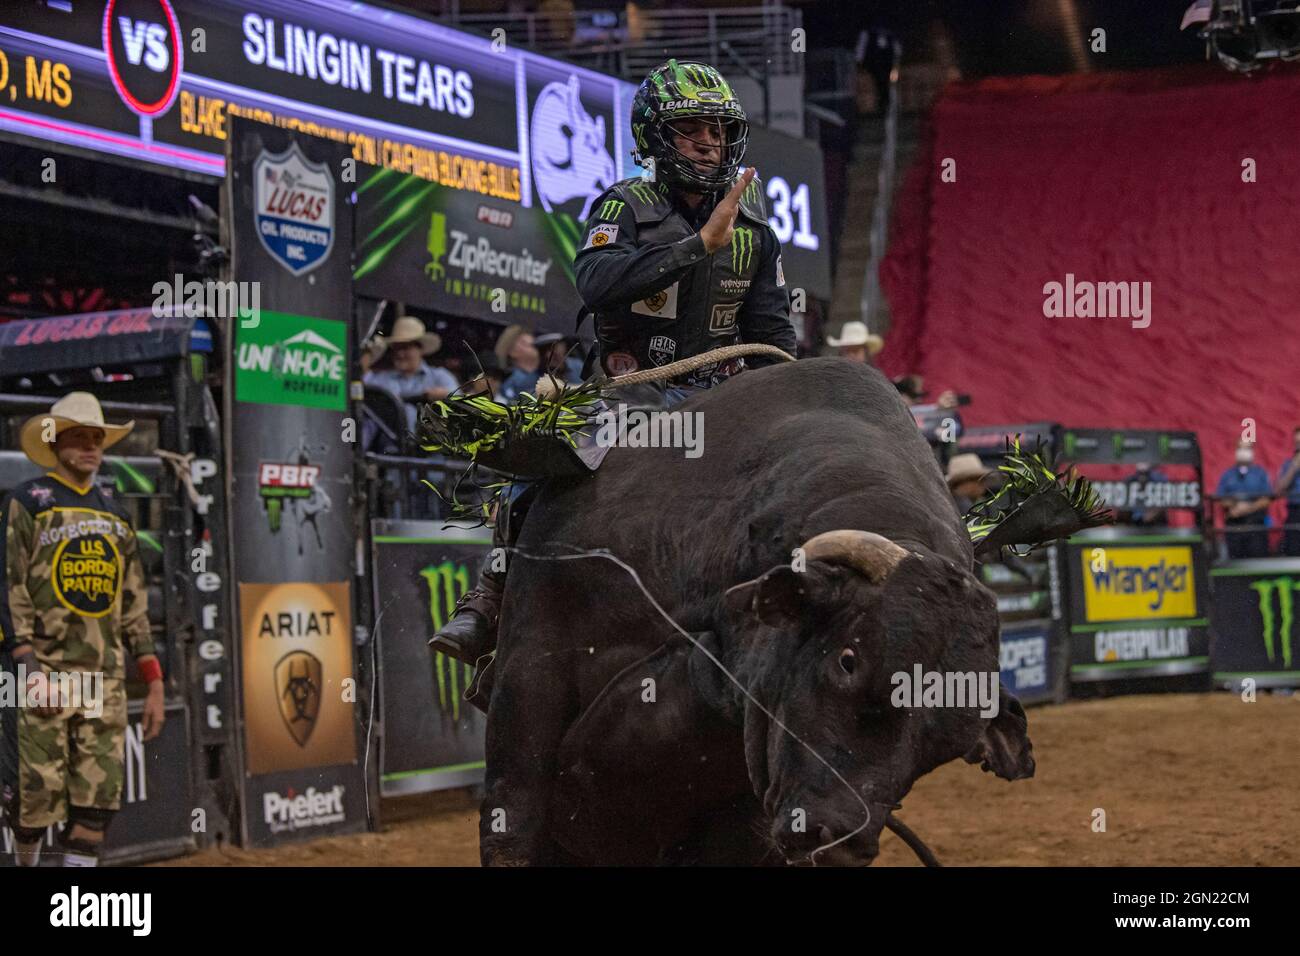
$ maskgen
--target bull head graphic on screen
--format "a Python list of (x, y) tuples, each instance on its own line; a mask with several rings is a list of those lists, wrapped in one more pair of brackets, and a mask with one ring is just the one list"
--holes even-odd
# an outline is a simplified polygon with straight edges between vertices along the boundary
[(571, 74), (567, 82), (551, 82), (542, 89), (532, 113), (530, 128), (533, 178), (538, 199), (547, 212), (554, 212), (556, 207), (575, 198), (582, 198), (584, 203), (578, 219), (586, 220), (595, 199), (616, 181), (615, 163), (605, 146), (606, 130), (604, 117), (593, 118), (581, 104), (578, 76)]

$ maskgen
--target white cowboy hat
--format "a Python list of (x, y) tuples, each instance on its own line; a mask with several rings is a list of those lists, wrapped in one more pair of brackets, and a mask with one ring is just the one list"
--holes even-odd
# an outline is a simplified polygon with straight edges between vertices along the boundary
[(423, 322), (415, 317), (403, 316), (395, 321), (391, 334), (386, 338), (376, 336), (369, 348), (379, 350), (374, 356), (375, 360), (390, 346), (407, 342), (419, 342), (423, 355), (427, 356), (435, 353), (441, 348), (442, 340), (438, 333), (428, 332)]
[(837, 348), (865, 345), (872, 356), (879, 353), (883, 347), (883, 339), (879, 336), (869, 332), (865, 323), (858, 321), (851, 321), (843, 324), (840, 339), (829, 335), (826, 342), (831, 346)]
[(101, 406), (95, 396), (86, 392), (74, 391), (55, 402), (49, 411), (30, 418), (22, 427), (20, 434), (20, 445), (27, 457), (36, 464), (43, 467), (56, 467), (58, 460), (52, 444), (45, 442), (42, 435), (47, 426), (47, 422), (54, 422), (54, 437), (71, 427), (94, 427), (104, 431), (105, 437), (102, 448), (106, 449), (115, 444), (131, 432), (134, 426), (134, 421), (119, 425), (105, 423)]
[(986, 468), (978, 455), (973, 453), (966, 453), (953, 456), (949, 461), (946, 479), (949, 489), (963, 482), (974, 479), (982, 479), (991, 474), (990, 469)]

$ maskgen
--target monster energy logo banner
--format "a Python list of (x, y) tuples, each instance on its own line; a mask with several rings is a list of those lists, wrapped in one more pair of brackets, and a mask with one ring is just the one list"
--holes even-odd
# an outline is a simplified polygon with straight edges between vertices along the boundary
[[(436, 632), (448, 621), (457, 601), (470, 587), (468, 566), (461, 562), (445, 561), (440, 564), (426, 567), (419, 572), (424, 579), (429, 593), (429, 610), (432, 626), (430, 633)], [(471, 665), (463, 664), (439, 652), (435, 652), (432, 667), (440, 711), (459, 722), (464, 691), (472, 681), (474, 669)]]
[(740, 273), (748, 270), (752, 262), (753, 255), (754, 229), (747, 227), (739, 226), (734, 229), (731, 243), (733, 271)]
[[(1291, 670), (1294, 615), (1294, 603), (1293, 592), (1300, 589), (1300, 582), (1287, 576), (1254, 581), (1248, 586), (1258, 594), (1258, 607), (1262, 623), (1263, 641), (1268, 660), (1276, 664), (1279, 650), (1283, 668)], [(1276, 594), (1277, 613), (1274, 610), (1274, 598)]]
[(626, 203), (618, 200), (610, 199), (602, 203), (597, 218), (609, 221), (615, 220)]

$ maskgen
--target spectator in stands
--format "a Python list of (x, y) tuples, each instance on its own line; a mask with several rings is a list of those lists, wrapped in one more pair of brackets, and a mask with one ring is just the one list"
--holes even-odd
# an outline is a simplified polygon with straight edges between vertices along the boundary
[(477, 354), (477, 364), (471, 367), (471, 378), (466, 382), (463, 393), (467, 395), (490, 394), (499, 399), (506, 376), (495, 353), (490, 351), (484, 351)]
[(910, 374), (894, 380), (894, 384), (906, 401), (919, 429), (933, 450), (941, 469), (946, 468), (951, 454), (964, 430), (964, 424), (957, 408), (960, 403), (957, 394), (951, 390), (945, 390), (935, 402), (925, 403), (926, 395), (923, 378), (918, 374)]
[(1147, 484), (1153, 483), (1169, 483), (1169, 477), (1158, 468), (1153, 468), (1150, 463), (1142, 462), (1135, 465), (1135, 471), (1123, 479), (1129, 505), (1137, 505), (1117, 512), (1117, 521), (1122, 524), (1141, 525), (1151, 526), (1164, 523), (1165, 512), (1164, 508), (1146, 508), (1141, 505)]
[(570, 355), (570, 349), (579, 341), (576, 337), (557, 332), (551, 332), (535, 337), (534, 344), (538, 351), (541, 367), (566, 384), (579, 384), (582, 380), (582, 361), (575, 356)]
[(500, 363), (507, 371), (507, 376), (502, 385), (500, 396), (503, 402), (512, 402), (523, 392), (532, 391), (541, 373), (540, 357), (531, 333), (523, 325), (512, 325), (503, 331), (495, 346), (495, 353)]
[[(1268, 556), (1267, 533), (1263, 530), (1267, 525), (1267, 510), (1271, 501), (1272, 487), (1266, 471), (1254, 462), (1254, 442), (1241, 441), (1237, 447), (1235, 465), (1227, 469), (1220, 478), (1215, 496), (1223, 501), (1227, 548), (1230, 558), (1259, 558)], [(1233, 530), (1257, 527), (1258, 530)]]
[(959, 513), (964, 514), (988, 492), (986, 481), (991, 473), (984, 465), (978, 454), (964, 453), (953, 456), (948, 465), (946, 477), (947, 483)]
[(441, 348), (441, 338), (435, 333), (428, 333), (422, 321), (413, 317), (403, 316), (396, 320), (392, 333), (385, 341), (386, 349), (385, 360), (391, 360), (390, 367), (368, 371), (362, 379), (365, 384), (386, 389), (404, 402), (409, 428), (414, 431), (417, 414), (417, 403), (444, 398), (460, 387), (454, 374), (443, 368), (431, 366), (424, 361), (425, 357), (431, 356)]
[(836, 349), (839, 356), (854, 362), (865, 364), (872, 364), (872, 359), (883, 349), (883, 339), (879, 336), (869, 332), (865, 323), (858, 321), (851, 321), (843, 324), (840, 337), (827, 336), (827, 344)]
[(1290, 556), (1300, 556), (1300, 426), (1293, 431), (1293, 457), (1285, 462), (1279, 471), (1279, 477), (1273, 492), (1280, 497), (1285, 496), (1287, 504), (1286, 526), (1280, 553)]

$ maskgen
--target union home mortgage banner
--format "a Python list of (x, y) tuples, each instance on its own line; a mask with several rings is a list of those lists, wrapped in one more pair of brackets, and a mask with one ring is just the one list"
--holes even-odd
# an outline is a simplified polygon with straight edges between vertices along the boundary
[(351, 344), (348, 321), (351, 298), (352, 186), (340, 180), (346, 146), (251, 122), (231, 120), (225, 205), (231, 236), (233, 280), (259, 284), (259, 312), (229, 319), (226, 387), (232, 555), (240, 634), (238, 642), (239, 706), (244, 738), (243, 837), (253, 845), (361, 829), (366, 825), (366, 796), (355, 712), (353, 637), (354, 536), (349, 503), (354, 447), (343, 438)]

